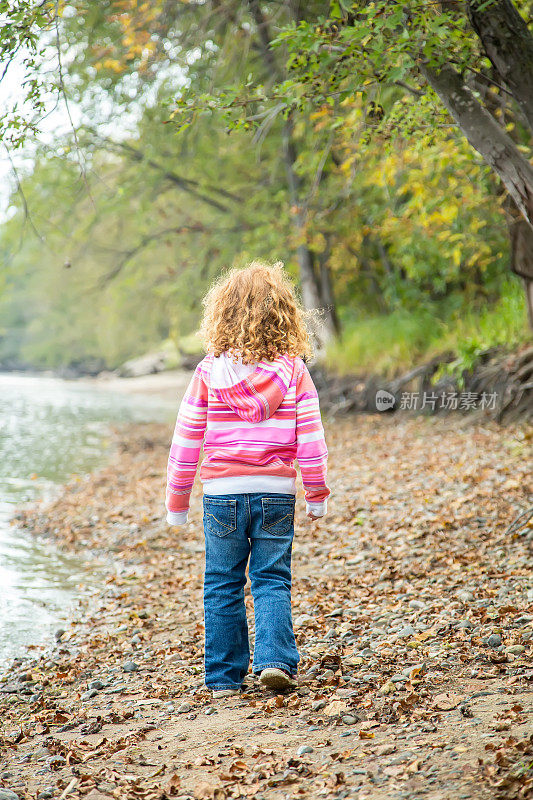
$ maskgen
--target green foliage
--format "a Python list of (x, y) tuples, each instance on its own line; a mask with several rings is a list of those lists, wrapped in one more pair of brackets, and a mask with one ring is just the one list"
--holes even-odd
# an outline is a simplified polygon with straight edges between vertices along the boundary
[(327, 363), (341, 374), (378, 374), (391, 378), (406, 371), (415, 364), (421, 363), (447, 351), (458, 354), (453, 362), (444, 365), (435, 373), (434, 380), (438, 380), (443, 374), (450, 374), (461, 384), (463, 372), (472, 368), (480, 354), (494, 347), (510, 348), (530, 338), (523, 291), (518, 278), (509, 278), (502, 281), (500, 298), (495, 302), (460, 313), (454, 313), (445, 305), (426, 306), (408, 313), (402, 309), (386, 315), (362, 315), (347, 320), (342, 338), (331, 345), (327, 354)]
[(354, 374), (374, 373), (390, 376), (401, 370), (408, 368), (423, 358), (430, 344), (438, 341), (445, 326), (429, 310), (422, 308), (417, 311), (396, 310), (386, 315), (364, 316), (346, 322), (342, 337), (328, 348), (327, 363), (341, 374)]
[[(345, 331), (330, 356), (343, 368), (388, 370), (412, 364), (431, 350), (462, 344), (475, 351), (474, 330), (488, 325), (479, 342), (483, 347), (491, 327), (510, 343), (522, 334), (511, 311), (491, 316), (502, 290), (507, 299), (508, 240), (499, 187), (478, 156), (467, 146), (417, 72), (419, 53), (435, 64), (451, 54), (466, 71), (484, 68), (482, 53), (462, 11), (453, 4), (443, 13), (436, 4), (370, 2), (308, 3), (295, 23), (292, 4), (260, 3), (269, 30), (277, 35), (268, 69), (249, 5), (230, 0), (221, 16), (213, 5), (113, 0), (91, 5), (77, 0), (66, 4), (59, 24), (64, 57), (75, 47), (76, 59), (66, 59), (68, 93), (95, 123), (77, 133), (91, 196), (79, 174), (78, 151), (69, 136), (38, 152), (33, 172), (21, 181), (37, 237), (17, 193), (11, 198), (16, 214), (0, 228), (0, 361), (17, 356), (49, 367), (101, 356), (110, 367), (164, 342), (184, 343), (198, 324), (201, 297), (212, 279), (225, 267), (255, 258), (281, 259), (296, 275), (298, 247), (307, 248), (318, 270), (329, 277)], [(298, 206), (291, 198), (283, 155), (288, 133), (295, 152), (294, 170), (298, 184)], [(139, 121), (128, 139), (120, 128), (121, 115), (129, 110)], [(103, 108), (110, 108), (115, 128), (102, 134)], [(517, 298), (513, 312), (524, 314)]]
[(441, 372), (452, 375), (461, 387), (464, 380), (464, 373), (471, 370), (481, 354), (492, 348), (501, 347), (506, 349), (515, 344), (526, 341), (530, 338), (523, 289), (517, 277), (510, 277), (502, 283), (500, 300), (493, 305), (474, 311), (465, 309), (460, 318), (453, 318), (449, 329), (442, 337), (442, 347), (451, 349), (456, 354), (456, 358), (442, 368)]
[(47, 45), (54, 30), (56, 11), (56, 3), (47, 1), (36, 3), (32, 0), (0, 0), (0, 79), (6, 83), (13, 75), (13, 81), (20, 81), (20, 90), (17, 95), (8, 99), (7, 106), (0, 117), (0, 140), (14, 148), (20, 147), (31, 133), (37, 133), (39, 120), (45, 111), (44, 94), (47, 90), (58, 90), (58, 76), (50, 81), (43, 66), (45, 59), (50, 56), (50, 49)]

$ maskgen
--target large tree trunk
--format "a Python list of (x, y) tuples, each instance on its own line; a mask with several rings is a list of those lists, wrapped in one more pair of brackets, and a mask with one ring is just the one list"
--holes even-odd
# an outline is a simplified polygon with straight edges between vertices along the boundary
[(510, 0), (467, 0), (466, 5), (471, 25), (479, 37), (486, 53), (504, 83), (519, 105), (533, 134), (533, 38), (523, 18)]
[(422, 73), (433, 88), (469, 142), (483, 157), (486, 162), (499, 177), (529, 225), (533, 227), (533, 167), (517, 148), (513, 141), (487, 110), (483, 108), (468, 88), (464, 85), (460, 75), (449, 65), (437, 70), (421, 62), (420, 67)]
[(501, 179), (509, 194), (516, 212), (515, 218), (510, 222), (511, 250), (511, 269), (523, 278), (530, 326), (533, 330), (533, 168), (528, 160), (520, 153), (515, 143), (494, 118), (477, 100), (463, 83), (459, 74), (448, 64), (438, 71), (421, 62), (420, 69), (470, 143), (483, 157), (486, 162)]

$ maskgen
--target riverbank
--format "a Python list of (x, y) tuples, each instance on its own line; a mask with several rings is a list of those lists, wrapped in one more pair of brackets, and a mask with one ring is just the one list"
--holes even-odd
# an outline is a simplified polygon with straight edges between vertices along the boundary
[(108, 557), (108, 575), (101, 591), (85, 602), (49, 652), (17, 662), (0, 685), (1, 746), (0, 783), (21, 798), (137, 798), (194, 797), (200, 800), (251, 797), (276, 800), (292, 797), (428, 798), (435, 800), (495, 797), (497, 782), (506, 781), (505, 796), (518, 798), (527, 776), (511, 777), (500, 752), (513, 759), (531, 727), (533, 608), (531, 577), (533, 527), (508, 533), (509, 524), (532, 503), (529, 464), (531, 430), (514, 424), (503, 430), (490, 421), (388, 416), (347, 417), (326, 423), (332, 493), (329, 517), (312, 525), (304, 516), (300, 491), (294, 545), (294, 621), (301, 658), (299, 689), (284, 696), (266, 695), (249, 675), (246, 694), (214, 704), (202, 681), (202, 544), (200, 486), (195, 487), (189, 527), (169, 529), (163, 518), (164, 477), (172, 425), (123, 425), (116, 428), (113, 459), (89, 477), (71, 481), (51, 505), (37, 504), (19, 513), (17, 523), (73, 552), (90, 550)]
[(112, 373), (102, 373), (94, 377), (87, 377), (79, 378), (75, 381), (96, 388), (103, 388), (109, 391), (153, 396), (163, 400), (176, 400), (176, 412), (181, 398), (192, 376), (193, 371), (180, 369), (176, 369), (134, 377), (120, 377)]

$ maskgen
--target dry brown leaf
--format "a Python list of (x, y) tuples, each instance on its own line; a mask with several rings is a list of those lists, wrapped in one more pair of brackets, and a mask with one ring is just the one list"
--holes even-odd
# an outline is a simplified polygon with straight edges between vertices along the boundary
[(341, 700), (334, 700), (330, 703), (324, 709), (324, 714), (327, 716), (336, 716), (342, 713), (347, 710), (347, 703)]
[(451, 710), (455, 708), (464, 700), (464, 696), (445, 692), (435, 696), (432, 703), (433, 708), (444, 711)]

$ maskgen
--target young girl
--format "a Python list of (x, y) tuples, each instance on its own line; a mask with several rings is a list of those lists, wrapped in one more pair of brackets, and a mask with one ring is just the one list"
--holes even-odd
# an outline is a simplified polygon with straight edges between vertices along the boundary
[(197, 367), (180, 406), (168, 460), (166, 498), (167, 520), (171, 526), (187, 523), (189, 500), (203, 442), (204, 456), (199, 472), (203, 487), (203, 518), (205, 537), (204, 612), (205, 629), (205, 683), (217, 697), (238, 693), (248, 671), (250, 655), (244, 595), (248, 559), (255, 618), (255, 643), (252, 669), (263, 685), (277, 690), (294, 686), (299, 659), (291, 618), (291, 560), (296, 492), (294, 458), (299, 462), (305, 492), (307, 516), (314, 520), (325, 515), (330, 491), (326, 484), (327, 451), (316, 389), (302, 357), (311, 355), (304, 314), (281, 263), (270, 266), (255, 262), (243, 270), (232, 270), (212, 287), (204, 299), (203, 335), (208, 353)]

